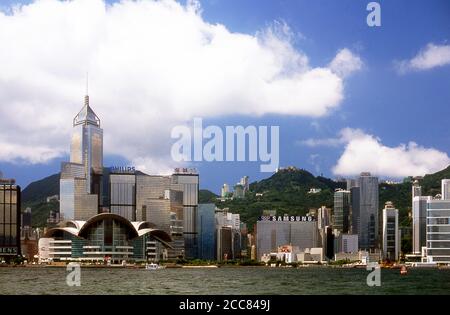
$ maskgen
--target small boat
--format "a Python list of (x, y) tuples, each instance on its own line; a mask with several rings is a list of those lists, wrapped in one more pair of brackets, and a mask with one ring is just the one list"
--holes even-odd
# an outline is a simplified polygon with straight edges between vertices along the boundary
[(401, 268), (400, 273), (402, 275), (407, 275), (408, 272), (406, 266), (403, 265)]
[(153, 263), (149, 263), (151, 264), (146, 264), (145, 269), (148, 270), (154, 270), (163, 269), (166, 267), (164, 266), (160, 266), (159, 264)]

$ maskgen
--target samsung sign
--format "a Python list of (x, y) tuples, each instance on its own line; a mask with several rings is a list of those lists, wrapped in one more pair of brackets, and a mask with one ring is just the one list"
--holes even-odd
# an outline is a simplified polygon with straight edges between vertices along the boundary
[(261, 216), (260, 218), (259, 216), (259, 221), (263, 221), (282, 222), (311, 222), (315, 221), (315, 218), (311, 216)]

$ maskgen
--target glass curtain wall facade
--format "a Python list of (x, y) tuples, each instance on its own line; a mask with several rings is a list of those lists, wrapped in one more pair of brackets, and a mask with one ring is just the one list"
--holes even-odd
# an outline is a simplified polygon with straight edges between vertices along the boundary
[(189, 259), (198, 257), (198, 229), (196, 220), (197, 220), (198, 203), (199, 181), (199, 175), (192, 173), (183, 173), (177, 174), (172, 175), (172, 184), (180, 187), (183, 194), (183, 232), (185, 244), (185, 257)]
[(21, 191), (20, 186), (0, 182), (0, 257), (20, 255), (21, 252), (20, 247), (20, 221), (21, 217), (20, 210), (20, 202)]
[(368, 173), (362, 173), (358, 180), (360, 193), (359, 198), (360, 203), (359, 210), (359, 228), (358, 226), (359, 244), (360, 248), (366, 250), (374, 250), (379, 247), (379, 211), (379, 197), (378, 178)]
[(176, 259), (185, 256), (184, 221), (184, 211), (183, 200), (184, 196), (183, 185), (175, 184), (170, 176), (158, 176), (136, 175), (136, 212), (138, 221), (149, 221), (153, 223), (160, 229), (171, 235), (172, 239), (172, 244), (173, 249), (167, 249), (167, 259)]
[(215, 230), (215, 211), (216, 207), (215, 204), (199, 204), (198, 211), (198, 221), (197, 219), (199, 229), (198, 232), (198, 254), (200, 259), (207, 260), (215, 260), (215, 237), (216, 239)]
[(110, 212), (121, 216), (125, 218), (130, 221), (136, 221), (136, 179), (135, 175), (129, 174), (110, 174), (110, 201)]
[(103, 131), (100, 127), (100, 120), (89, 106), (89, 97), (85, 96), (85, 105), (73, 120), (73, 130), (71, 142), (70, 163), (62, 163), (61, 171), (60, 190), (60, 213), (63, 220), (87, 220), (92, 216), (102, 212), (102, 183), (103, 161)]
[(334, 193), (334, 212), (333, 219), (334, 217), (333, 227), (337, 230), (342, 233), (348, 233), (349, 231), (351, 219), (350, 221), (350, 191), (339, 190)]

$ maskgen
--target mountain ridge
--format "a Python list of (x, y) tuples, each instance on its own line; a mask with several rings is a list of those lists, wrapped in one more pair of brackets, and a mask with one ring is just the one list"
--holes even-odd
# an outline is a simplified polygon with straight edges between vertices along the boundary
[[(214, 203), (219, 207), (228, 207), (231, 212), (240, 213), (242, 221), (248, 223), (251, 227), (257, 220), (263, 210), (276, 210), (280, 213), (294, 215), (304, 215), (312, 208), (318, 208), (322, 206), (333, 207), (333, 191), (338, 188), (345, 188), (345, 183), (336, 181), (322, 176), (316, 176), (304, 169), (288, 168), (279, 171), (264, 179), (250, 184), (250, 192), (245, 198), (230, 200), (223, 202), (217, 199), (217, 195), (207, 189), (199, 189), (199, 203)], [(57, 173), (31, 183), (22, 191), (22, 211), (27, 207), (32, 207), (33, 226), (45, 226), (49, 211), (59, 211), (59, 203), (46, 203), (46, 197), (59, 194), (59, 182), (60, 174)], [(410, 225), (408, 214), (411, 210), (411, 192), (412, 180), (410, 179), (398, 184), (388, 184), (383, 182), (379, 183), (380, 193), (380, 211), (386, 201), (392, 201), (399, 211), (400, 221), (403, 226)], [(423, 195), (435, 195), (440, 192), (440, 179), (450, 178), (450, 166), (445, 169), (435, 173), (425, 175), (421, 181)], [(321, 188), (321, 192), (314, 194), (308, 194), (310, 188)], [(256, 192), (264, 195), (257, 197)]]

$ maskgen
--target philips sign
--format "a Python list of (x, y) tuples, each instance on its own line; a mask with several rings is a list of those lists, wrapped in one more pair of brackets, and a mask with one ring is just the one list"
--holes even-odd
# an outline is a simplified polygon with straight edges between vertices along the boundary
[(311, 222), (315, 221), (315, 218), (311, 216), (261, 216), (260, 218), (259, 216), (259, 221), (263, 221), (280, 222)]

